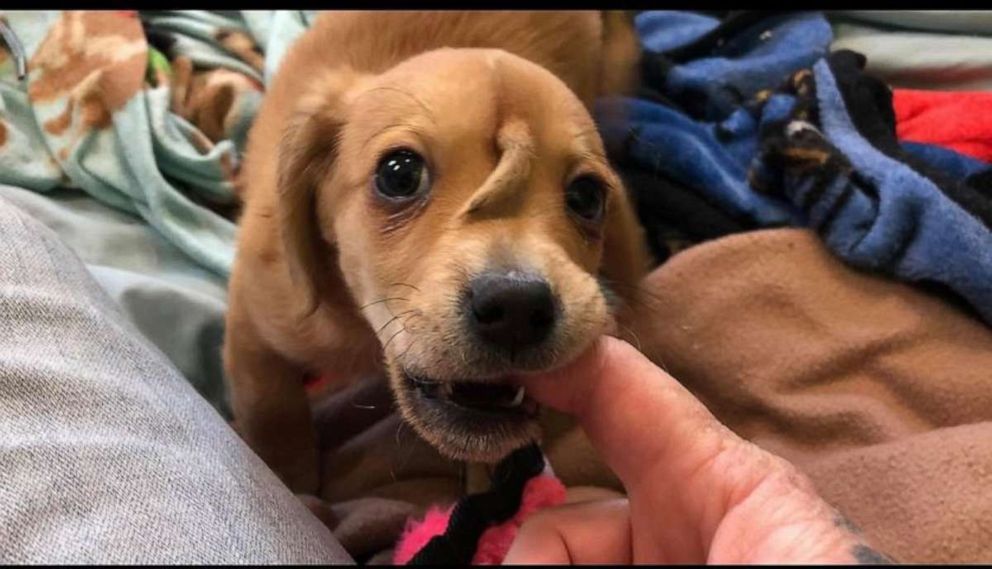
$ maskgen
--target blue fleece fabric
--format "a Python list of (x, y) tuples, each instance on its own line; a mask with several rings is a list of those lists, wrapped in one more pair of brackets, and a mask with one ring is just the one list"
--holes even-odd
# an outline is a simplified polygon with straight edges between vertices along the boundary
[[(808, 226), (819, 231), (828, 247), (852, 266), (884, 272), (902, 280), (939, 282), (969, 302), (986, 322), (992, 323), (992, 234), (980, 221), (946, 196), (933, 182), (899, 161), (886, 156), (860, 135), (851, 120), (825, 57), (830, 40), (830, 28), (818, 12), (771, 17), (727, 38), (706, 56), (669, 67), (662, 85), (650, 85), (675, 106), (636, 99), (601, 100), (596, 112), (606, 146), (614, 157), (689, 188), (722, 211), (760, 227), (787, 225)], [(794, 72), (814, 68), (820, 123), (826, 141), (850, 162), (854, 172), (821, 169), (781, 179), (783, 186), (770, 194), (756, 192), (749, 183), (749, 174), (760, 177), (767, 167), (759, 158), (759, 140), (782, 125), (795, 108), (796, 96), (779, 90), (760, 105), (739, 99), (738, 95), (778, 90)], [(664, 11), (641, 14), (636, 21), (645, 48), (664, 51), (682, 47), (717, 28), (718, 20), (696, 14)], [(903, 149), (956, 181), (987, 168), (986, 164), (941, 147), (906, 142)]]
[[(759, 119), (740, 106), (737, 93), (752, 93), (764, 89), (774, 89), (793, 72), (809, 66), (826, 53), (831, 37), (830, 27), (820, 13), (801, 13), (770, 18), (730, 38), (709, 56), (672, 67), (664, 86), (652, 85), (665, 95), (676, 100), (690, 92), (711, 111), (711, 120), (697, 120), (683, 108), (674, 108), (638, 99), (607, 99), (598, 104), (597, 113), (606, 146), (624, 149), (626, 156), (649, 171), (662, 172), (677, 182), (698, 191), (704, 199), (734, 216), (766, 227), (798, 224), (800, 219), (791, 205), (781, 200), (756, 194), (748, 186), (746, 172), (757, 150)], [(678, 11), (653, 11), (640, 14), (635, 21), (643, 46), (654, 51), (666, 51), (691, 42), (716, 28), (720, 22), (716, 18)], [(778, 96), (762, 111), (766, 115), (785, 116), (791, 108), (791, 97)], [(625, 113), (611, 112), (616, 105), (623, 106)]]
[[(707, 200), (737, 218), (753, 220), (762, 227), (796, 224), (799, 220), (790, 205), (781, 200), (757, 194), (748, 186), (747, 169), (756, 152), (758, 122), (743, 108), (719, 124), (697, 122), (675, 109), (641, 100), (625, 99), (610, 99), (599, 102), (599, 116), (608, 117), (611, 113), (603, 109), (619, 104), (625, 105), (627, 122), (612, 117), (601, 121), (600, 128), (606, 146), (614, 148), (626, 147), (627, 156), (652, 172), (662, 173), (699, 193)], [(784, 116), (791, 107), (791, 98), (780, 99)]]
[[(739, 33), (728, 38), (705, 57), (674, 66), (668, 73), (663, 92), (672, 99), (683, 101), (705, 101), (702, 113), (697, 118), (718, 121), (730, 114), (744, 101), (763, 89), (774, 88), (794, 71), (808, 67), (827, 54), (832, 37), (830, 25), (819, 11), (769, 17)], [(716, 28), (719, 21), (713, 18), (682, 12), (659, 11), (642, 14), (635, 22), (644, 46), (653, 51), (666, 51), (685, 44)]]
[(815, 184), (815, 175), (800, 176), (787, 182), (783, 190), (797, 203), (805, 203), (810, 224), (817, 229), (830, 249), (852, 265), (866, 269), (886, 271), (905, 281), (925, 281), (943, 284), (972, 305), (986, 322), (992, 323), (992, 233), (979, 221), (952, 201), (928, 179), (918, 174), (905, 164), (886, 156), (861, 137), (850, 118), (827, 62), (822, 60), (813, 66), (821, 129), (828, 141), (848, 159), (856, 175), (839, 175), (819, 196), (807, 203), (807, 193)]
[(978, 172), (988, 169), (990, 165), (980, 160), (959, 153), (950, 149), (935, 145), (906, 141), (901, 141), (900, 146), (911, 155), (955, 180), (962, 180)]
[(686, 11), (657, 10), (653, 11), (642, 12), (635, 17), (635, 26), (644, 47), (654, 51), (663, 52), (688, 44), (719, 26), (719, 19)]

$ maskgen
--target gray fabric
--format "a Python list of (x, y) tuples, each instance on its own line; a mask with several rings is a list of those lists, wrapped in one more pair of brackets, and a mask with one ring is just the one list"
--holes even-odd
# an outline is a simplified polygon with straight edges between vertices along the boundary
[(833, 27), (835, 39), (831, 46), (831, 50), (848, 49), (864, 54), (867, 58), (867, 71), (897, 88), (955, 91), (992, 89), (992, 35), (980, 36), (906, 30), (872, 26), (865, 23), (837, 19)]
[(829, 12), (833, 15), (880, 25), (927, 31), (985, 35), (992, 35), (992, 10), (838, 10)]
[(6, 198), (51, 229), (81, 258), (97, 282), (115, 301), (141, 333), (163, 352), (200, 394), (227, 418), (231, 417), (225, 394), (220, 350), (222, 344), (226, 306), (226, 283), (224, 279), (201, 267), (139, 217), (110, 208), (78, 190), (54, 190), (44, 195), (21, 188), (0, 185), (0, 198)]
[(76, 257), (51, 231), (0, 197), (0, 379), (0, 563), (346, 563), (351, 561), (329, 532), (277, 479), (154, 347), (150, 345), (122, 315)]

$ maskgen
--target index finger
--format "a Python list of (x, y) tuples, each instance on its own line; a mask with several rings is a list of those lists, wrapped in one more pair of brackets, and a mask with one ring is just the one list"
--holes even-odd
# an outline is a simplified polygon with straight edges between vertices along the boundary
[(643, 476), (665, 470), (667, 476), (678, 476), (680, 471), (691, 469), (740, 439), (724, 426), (686, 389), (670, 375), (656, 366), (626, 342), (605, 335), (579, 358), (561, 369), (522, 378), (528, 394), (540, 403), (575, 416), (602, 457), (629, 489)]

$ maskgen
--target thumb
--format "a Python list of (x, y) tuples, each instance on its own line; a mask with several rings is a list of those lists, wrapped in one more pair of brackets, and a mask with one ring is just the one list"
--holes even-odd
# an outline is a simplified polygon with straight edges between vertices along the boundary
[(676, 476), (685, 470), (690, 470), (741, 439), (724, 426), (684, 387), (627, 343), (605, 335), (579, 358), (563, 368), (522, 378), (529, 395), (540, 403), (575, 416), (592, 443), (629, 490), (644, 476)]

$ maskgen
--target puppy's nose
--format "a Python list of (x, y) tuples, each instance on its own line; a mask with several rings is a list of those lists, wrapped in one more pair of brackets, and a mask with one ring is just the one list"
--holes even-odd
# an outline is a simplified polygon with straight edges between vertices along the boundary
[(549, 335), (555, 322), (555, 304), (551, 289), (546, 281), (536, 276), (513, 272), (504, 274), (486, 273), (472, 280), (470, 286), (470, 310), (469, 319), (472, 327), (480, 338), (492, 345), (506, 349), (521, 349), (537, 345)]

